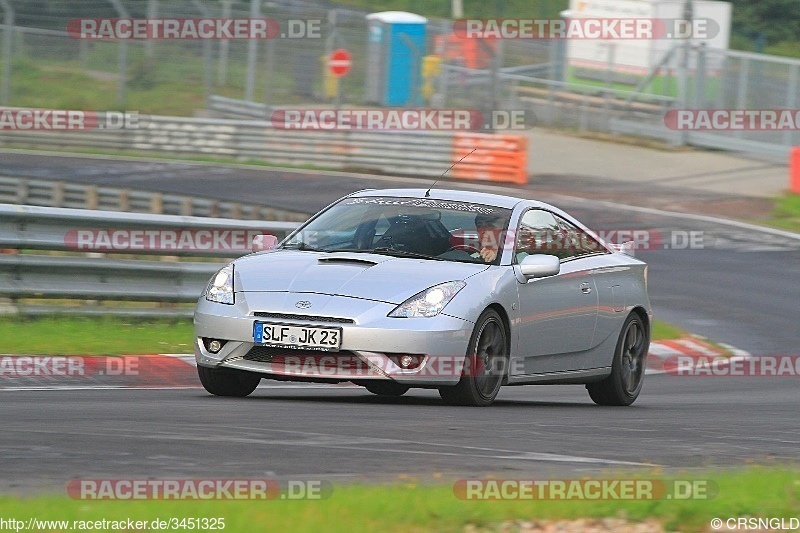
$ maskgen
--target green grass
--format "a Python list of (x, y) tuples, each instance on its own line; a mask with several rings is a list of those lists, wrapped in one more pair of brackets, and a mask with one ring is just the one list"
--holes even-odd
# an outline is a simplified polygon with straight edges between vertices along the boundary
[(770, 219), (766, 220), (768, 224), (782, 229), (800, 233), (800, 194), (791, 193), (787, 193), (777, 199), (775, 203), (775, 208)]
[(191, 319), (167, 319), (151, 320), (105, 316), (101, 317), (76, 317), (64, 316), (40, 318), (27, 318), (5, 316), (0, 318), (0, 335), (3, 353), (18, 354), (78, 355), (108, 355), (174, 353), (193, 353), (192, 341), (193, 335)]
[(653, 321), (651, 329), (651, 340), (657, 341), (678, 339), (687, 335), (686, 332), (672, 325), (659, 321)]
[(454, 496), (451, 482), (426, 485), (409, 476), (392, 484), (362, 485), (335, 485), (329, 499), (312, 501), (101, 501), (71, 500), (65, 494), (34, 497), (0, 497), (0, 517), (22, 519), (33, 517), (55, 520), (120, 520), (129, 518), (143, 520), (198, 517), (224, 518), (226, 532), (244, 532), (268, 529), (272, 531), (339, 531), (349, 533), (364, 531), (421, 531), (460, 532), (471, 526), (491, 531), (499, 530), (501, 524), (513, 520), (569, 519), (585, 517), (622, 517), (634, 522), (656, 519), (669, 530), (690, 531), (710, 531), (710, 519), (745, 516), (790, 518), (800, 515), (800, 470), (775, 467), (770, 468), (752, 467), (735, 471), (717, 471), (665, 477), (652, 474), (608, 474), (598, 477), (622, 479), (708, 480), (720, 489), (713, 499), (630, 501), (607, 500), (603, 501), (574, 500), (570, 501), (463, 501)]
[(79, 63), (52, 65), (44, 63), (18, 60), (14, 64), (12, 72), (10, 105), (20, 107), (33, 107), (62, 109), (111, 110), (121, 109), (134, 110), (144, 114), (183, 116), (192, 116), (196, 110), (205, 107), (202, 81), (168, 78), (154, 84), (137, 84), (130, 81), (127, 88), (126, 101), (122, 106), (116, 102), (118, 82), (114, 79), (100, 78), (81, 71)]

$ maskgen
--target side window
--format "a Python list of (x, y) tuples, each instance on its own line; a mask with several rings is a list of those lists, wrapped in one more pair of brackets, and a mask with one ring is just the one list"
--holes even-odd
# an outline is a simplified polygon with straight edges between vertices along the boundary
[(563, 248), (571, 252), (570, 257), (575, 257), (597, 253), (602, 253), (607, 250), (594, 238), (576, 226), (560, 217), (556, 217), (560, 226), (562, 235)]
[(554, 215), (546, 211), (538, 209), (533, 209), (526, 212), (521, 219), (517, 232), (516, 239), (515, 259), (518, 263), (527, 256), (535, 254), (549, 254), (561, 257), (553, 242), (560, 231), (560, 226)]
[(563, 260), (606, 251), (599, 242), (571, 223), (547, 211), (536, 209), (532, 209), (525, 213), (522, 218), (517, 232), (515, 258), (518, 263), (528, 255), (537, 254), (545, 254), (554, 255)]

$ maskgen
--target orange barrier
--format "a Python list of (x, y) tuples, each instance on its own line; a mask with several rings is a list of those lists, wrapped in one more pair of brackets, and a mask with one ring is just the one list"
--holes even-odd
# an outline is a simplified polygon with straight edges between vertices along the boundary
[(477, 133), (464, 133), (458, 132), (454, 134), (452, 162), (457, 164), (448, 172), (446, 176), (463, 179), (500, 182), (509, 182), (519, 184), (527, 184), (527, 138), (523, 136), (485, 134)]
[(461, 38), (452, 33), (446, 36), (441, 34), (434, 38), (434, 53), (450, 64), (454, 64), (473, 69), (480, 69), (489, 67), (493, 55), (497, 53), (498, 41), (494, 39)]
[(790, 155), (790, 190), (795, 193), (800, 194), (800, 146), (793, 148)]

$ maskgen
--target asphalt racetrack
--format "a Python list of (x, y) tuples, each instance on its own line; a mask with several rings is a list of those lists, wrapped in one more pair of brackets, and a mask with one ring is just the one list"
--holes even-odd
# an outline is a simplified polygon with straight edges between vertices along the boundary
[[(4, 459), (0, 490), (12, 493), (62, 488), (73, 477), (233, 477), (320, 478), (346, 480), (395, 479), (399, 474), (459, 478), (492, 474), (499, 477), (578, 475), (658, 466), (670, 470), (795, 461), (800, 453), (800, 419), (797, 415), (799, 377), (688, 377), (649, 375), (638, 403), (628, 409), (595, 407), (582, 386), (506, 387), (490, 409), (444, 407), (435, 391), (413, 390), (398, 399), (379, 398), (358, 387), (284, 384), (264, 381), (252, 396), (244, 399), (214, 398), (199, 389), (127, 390), (0, 390), (0, 446)], [(656, 317), (758, 356), (800, 354), (800, 239), (715, 220), (580, 198), (585, 179), (561, 176), (535, 179), (512, 194), (545, 200), (567, 210), (598, 231), (647, 229), (653, 246), (636, 254), (649, 263), (650, 294)], [(311, 213), (347, 192), (370, 187), (417, 186), (428, 181), (336, 175), (324, 176), (264, 169), (7, 153), (0, 164), (0, 174), (84, 182), (261, 203)], [(635, 205), (642, 196), (678, 194), (611, 183), (620, 189), (619, 204)], [(439, 187), (477, 188), (482, 186), (448, 181)], [(684, 238), (692, 232), (699, 240), (688, 250)]]

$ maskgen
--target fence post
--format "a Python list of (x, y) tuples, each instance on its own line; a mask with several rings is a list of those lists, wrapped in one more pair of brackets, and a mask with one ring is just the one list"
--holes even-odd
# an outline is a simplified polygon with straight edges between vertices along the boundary
[[(229, 53), (229, 41), (225, 39), (222, 39), (219, 44), (218, 68), (217, 77), (217, 85), (222, 86), (226, 85), (227, 79), (227, 68)], [(231, 12), (231, 5), (233, 0), (222, 0), (222, 12), (221, 16), (225, 19), (230, 18)]]
[[(117, 98), (117, 104), (121, 105), (125, 102), (126, 94), (127, 72), (127, 60), (128, 56), (127, 51), (127, 41), (121, 40), (119, 43), (119, 63), (118, 67), (119, 71), (119, 78)], [(130, 18), (129, 14), (120, 0), (108, 0), (117, 11), (121, 18)]]
[[(247, 56), (245, 96), (245, 100), (250, 101), (254, 101), (254, 88), (257, 65), (258, 39), (249, 39)], [(255, 19), (260, 18), (260, 8), (261, 0), (251, 0), (250, 18)]]
[[(149, 68), (153, 67), (155, 41), (152, 39), (146, 39), (144, 42), (144, 46), (146, 62), (146, 67)], [(159, 0), (148, 0), (146, 11), (146, 17), (151, 20), (152, 20), (158, 17), (159, 5)]]
[(695, 76), (694, 105), (697, 108), (707, 108), (706, 99), (705, 79), (706, 77), (707, 63), (706, 59), (707, 53), (706, 43), (700, 43), (696, 50), (697, 58), (696, 57)]
[(10, 88), (10, 77), (12, 65), (11, 64), (13, 55), (12, 52), (13, 41), (14, 21), (15, 16), (14, 11), (8, 0), (0, 0), (0, 5), (4, 12), (4, 26), (2, 59), (3, 63), (2, 79), (0, 82), (0, 104), (4, 105), (8, 103)]
[[(212, 82), (211, 78), (212, 72), (212, 41), (208, 39), (203, 39), (203, 54), (204, 74), (203, 78), (204, 82), (204, 97), (207, 103), (211, 94), (211, 86)], [(199, 0), (192, 0), (192, 3), (196, 9), (200, 12), (203, 17), (210, 18), (211, 14), (210, 10)]]
[[(790, 68), (789, 83), (789, 89), (787, 92), (787, 96), (786, 109), (795, 109), (797, 103), (798, 81), (798, 75), (800, 70), (800, 66), (796, 65), (792, 65)], [(791, 130), (786, 130), (784, 133), (784, 144), (791, 146), (794, 132)], [(800, 182), (797, 185), (797, 189), (800, 190)], [(800, 181), (800, 176), (799, 176), (797, 181)], [(800, 174), (800, 170), (798, 170), (798, 174)]]
[(268, 120), (271, 115), (270, 108), (272, 101), (272, 90), (275, 71), (274, 61), (275, 45), (276, 39), (270, 39), (266, 45), (265, 78), (264, 100), (265, 106), (265, 115), (264, 120)]
[[(737, 109), (746, 109), (748, 106), (747, 102), (748, 86), (747, 81), (750, 69), (750, 57), (745, 57), (742, 61), (739, 66), (740, 69), (737, 87), (737, 104), (736, 102)], [(733, 133), (736, 138), (743, 138), (743, 130), (738, 130)]]

